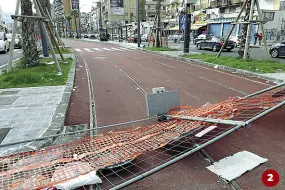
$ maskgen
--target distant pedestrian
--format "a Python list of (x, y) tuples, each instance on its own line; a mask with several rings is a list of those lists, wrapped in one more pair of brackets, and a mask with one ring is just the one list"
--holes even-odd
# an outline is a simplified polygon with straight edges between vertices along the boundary
[(254, 35), (254, 45), (256, 45), (258, 37), (260, 36), (258, 35), (260, 34), (256, 33)]
[(259, 41), (259, 45), (261, 45), (262, 37), (263, 39), (262, 33), (260, 33), (258, 37)]

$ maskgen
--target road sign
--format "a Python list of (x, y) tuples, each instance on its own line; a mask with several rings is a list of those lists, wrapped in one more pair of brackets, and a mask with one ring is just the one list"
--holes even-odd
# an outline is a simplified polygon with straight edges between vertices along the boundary
[(179, 16), (180, 21), (179, 30), (180, 30), (184, 31), (185, 25), (185, 15), (180, 15), (180, 18)]

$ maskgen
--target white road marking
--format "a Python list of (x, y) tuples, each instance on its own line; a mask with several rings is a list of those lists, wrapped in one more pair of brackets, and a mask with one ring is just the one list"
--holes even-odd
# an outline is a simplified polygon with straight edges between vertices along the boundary
[(100, 49), (98, 48), (92, 48), (93, 50), (100, 51)]
[(119, 51), (123, 51), (125, 50), (115, 48), (111, 48), (111, 49)]
[(127, 48), (120, 47), (120, 49), (130, 51), (134, 51), (134, 50)]
[(110, 51), (115, 51), (107, 48), (106, 48), (102, 48), (105, 50)]
[(83, 48), (85, 51), (90, 52), (95, 52), (93, 51), (88, 48)]
[(170, 57), (166, 57), (162, 55), (149, 53), (148, 52), (144, 52), (142, 53), (149, 54), (160, 57), (166, 58), (172, 60), (178, 61), (185, 64), (185, 63), (193, 66), (199, 67), (204, 69), (213, 71), (227, 75), (242, 79), (256, 83), (265, 85), (270, 86), (272, 85), (265, 83), (250, 79), (249, 79), (245, 77), (240, 76), (228, 73), (226, 73), (226, 72), (215, 69), (213, 69), (203, 66), (193, 63), (192, 63), (185, 61), (178, 60), (174, 58)]
[(75, 47), (75, 51), (80, 52), (82, 52), (80, 49), (76, 48)]

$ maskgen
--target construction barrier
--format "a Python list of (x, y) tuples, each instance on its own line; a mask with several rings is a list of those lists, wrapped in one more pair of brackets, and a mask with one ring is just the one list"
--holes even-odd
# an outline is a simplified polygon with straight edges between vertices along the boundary
[[(188, 133), (202, 125), (210, 126), (214, 123), (184, 119), (180, 119), (183, 117), (198, 117), (218, 119), (231, 119), (235, 118), (239, 121), (246, 121), (250, 118), (281, 103), (284, 105), (285, 97), (285, 87), (282, 86), (253, 96), (241, 98), (235, 97), (213, 105), (209, 104), (196, 108), (186, 106), (173, 108), (169, 112), (174, 118), (166, 122), (162, 122), (148, 126), (134, 128), (134, 129), (116, 132), (110, 132), (96, 136), (95, 138), (85, 138), (67, 143), (62, 145), (52, 147), (41, 150), (16, 154), (0, 158), (0, 186), (2, 190), (36, 189), (40, 189), (54, 186), (60, 183), (67, 182), (78, 177), (113, 165), (132, 160), (137, 157), (146, 152), (158, 149), (177, 139), (182, 135)], [(246, 117), (242, 117), (244, 112), (251, 111), (251, 115)]]

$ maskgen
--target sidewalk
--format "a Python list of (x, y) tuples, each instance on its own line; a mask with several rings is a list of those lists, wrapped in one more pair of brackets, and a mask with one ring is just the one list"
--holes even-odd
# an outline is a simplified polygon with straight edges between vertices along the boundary
[[(72, 90), (75, 71), (75, 57), (69, 54), (73, 59), (73, 64), (68, 75), (68, 79), (66, 85), (54, 86), (33, 87), (21, 88), (0, 89), (0, 143), (3, 144), (21, 141), (45, 136), (54, 135), (60, 132), (63, 126), (64, 120)], [(35, 142), (31, 142), (14, 145), (0, 148), (0, 156), (15, 153), (21, 151), (32, 151), (41, 148), (45, 145), (52, 144), (51, 139), (45, 140)]]
[[(1, 144), (3, 144), (25, 140), (42, 136), (46, 130), (47, 130), (51, 123), (52, 118), (57, 106), (61, 101), (65, 86), (51, 86), (49, 87), (41, 87), (19, 88), (14, 88), (10, 89), (0, 90), (0, 128), (3, 129), (3, 128), (10, 129)], [(24, 146), (28, 147), (28, 145), (26, 144), (21, 146), (16, 145), (8, 148), (4, 147), (0, 149), (0, 154), (1, 156), (10, 152), (18, 148), (22, 148)], [(3, 132), (0, 136), (4, 136)]]

